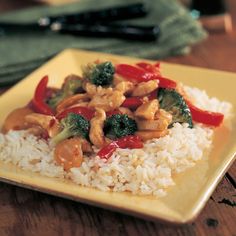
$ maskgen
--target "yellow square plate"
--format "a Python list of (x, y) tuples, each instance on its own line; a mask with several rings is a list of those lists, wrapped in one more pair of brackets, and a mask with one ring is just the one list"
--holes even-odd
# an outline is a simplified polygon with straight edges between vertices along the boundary
[[(175, 223), (185, 223), (193, 220), (204, 206), (218, 183), (226, 171), (233, 162), (236, 151), (236, 120), (233, 120), (233, 124), (231, 130), (223, 126), (217, 129), (214, 141), (214, 147), (208, 160), (198, 162), (196, 166), (175, 177), (176, 186), (169, 188), (167, 196), (159, 199), (151, 196), (137, 196), (127, 193), (117, 193), (103, 192), (95, 189), (83, 187), (74, 184), (69, 181), (53, 178), (43, 177), (38, 174), (22, 170), (10, 164), (5, 164), (0, 162), (0, 180), (32, 189), (90, 204), (146, 218), (163, 220)], [(72, 73), (81, 74), (80, 66), (97, 59), (110, 60), (114, 62), (133, 63), (141, 60), (138, 59), (100, 53), (75, 50), (70, 49), (64, 51), (46, 64), (34, 72), (3, 95), (0, 100), (0, 126), (8, 113), (15, 108), (25, 105), (32, 97), (35, 88), (40, 78), (48, 73), (51, 86), (59, 86), (66, 75)], [(236, 107), (235, 91), (236, 83), (236, 74), (178, 65), (172, 64), (162, 63), (162, 73), (166, 76), (191, 86), (206, 90), (210, 96), (215, 96), (219, 98), (230, 102)]]

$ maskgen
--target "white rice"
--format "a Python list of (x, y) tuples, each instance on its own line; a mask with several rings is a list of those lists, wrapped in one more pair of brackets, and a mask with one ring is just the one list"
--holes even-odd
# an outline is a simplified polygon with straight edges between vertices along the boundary
[(194, 88), (186, 86), (184, 86), (184, 88), (185, 92), (192, 102), (198, 106), (199, 108), (215, 112), (217, 112), (225, 114), (225, 118), (229, 120), (232, 116), (232, 111), (231, 113), (232, 107), (233, 106), (229, 103), (224, 101), (220, 101), (215, 97), (208, 97), (206, 91), (198, 89), (199, 88)]
[[(153, 139), (146, 142), (143, 149), (117, 149), (108, 161), (104, 161), (98, 157), (84, 157), (84, 161), (79, 168), (72, 168), (67, 174), (60, 165), (59, 167), (55, 162), (53, 158), (53, 149), (45, 140), (41, 140), (25, 131), (9, 131), (7, 135), (0, 134), (0, 160), (7, 163), (13, 163), (21, 168), (37, 172), (45, 176), (61, 178), (69, 178), (75, 183), (84, 186), (97, 188), (103, 191), (115, 191), (119, 192), (126, 191), (132, 192), (133, 194), (146, 195), (164, 196), (168, 187), (175, 184), (173, 175), (184, 171), (189, 168), (194, 166), (199, 160), (206, 157), (212, 146), (213, 129), (196, 123), (193, 129), (188, 128), (187, 124), (180, 124), (176, 123), (167, 136), (157, 139)], [(205, 92), (195, 88), (185, 87), (186, 92), (198, 106), (205, 109), (224, 113), (226, 117), (230, 117), (232, 105), (226, 102), (221, 102), (215, 98), (209, 98)]]

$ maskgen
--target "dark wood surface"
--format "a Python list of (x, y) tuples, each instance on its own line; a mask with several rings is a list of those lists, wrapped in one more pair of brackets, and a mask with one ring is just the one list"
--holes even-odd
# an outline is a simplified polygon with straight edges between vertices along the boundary
[[(197, 219), (192, 223), (181, 226), (174, 226), (155, 222), (151, 222), (125, 215), (63, 199), (45, 194), (32, 191), (2, 183), (0, 183), (0, 236), (11, 235), (45, 235), (83, 235), (87, 236), (94, 235), (143, 235), (147, 236), (152, 235), (158, 235), (162, 236), (173, 235), (185, 235), (232, 236), (236, 234), (236, 162), (229, 170), (220, 183), (205, 207)], [(219, 33), (217, 34), (210, 34), (209, 38), (200, 44), (195, 46), (190, 54), (186, 56), (177, 57), (166, 59), (165, 61), (183, 64), (236, 72), (236, 30), (230, 34)], [(31, 1), (15, 0), (0, 0), (0, 12), (38, 4)], [(228, 0), (229, 10), (233, 17), (234, 27), (236, 27), (236, 0)], [(6, 89), (1, 89), (2, 94)]]

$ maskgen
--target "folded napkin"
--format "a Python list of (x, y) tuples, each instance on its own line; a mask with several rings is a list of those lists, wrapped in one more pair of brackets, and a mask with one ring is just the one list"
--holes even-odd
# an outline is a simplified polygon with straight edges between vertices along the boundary
[[(189, 13), (175, 0), (146, 0), (144, 4), (148, 4), (150, 12), (146, 17), (123, 21), (121, 22), (131, 23), (135, 25), (159, 25), (161, 31), (161, 35), (157, 42), (137, 42), (111, 38), (101, 38), (79, 37), (68, 35), (63, 35), (47, 32), (38, 32), (34, 31), (25, 33), (16, 33), (0, 37), (0, 85), (6, 85), (14, 83), (21, 79), (60, 51), (66, 48), (75, 48), (105, 52), (154, 59), (160, 59), (170, 56), (188, 53), (191, 45), (198, 42), (206, 37), (206, 33), (198, 23), (192, 19)], [(136, 2), (140, 2), (140, 0), (80, 0), (79, 2), (71, 4), (49, 7), (51, 6), (34, 7), (29, 9), (12, 12), (0, 16), (0, 22), (9, 22), (28, 23), (37, 21), (40, 17), (47, 16), (52, 16), (89, 10), (97, 10), (109, 7), (130, 4)]]

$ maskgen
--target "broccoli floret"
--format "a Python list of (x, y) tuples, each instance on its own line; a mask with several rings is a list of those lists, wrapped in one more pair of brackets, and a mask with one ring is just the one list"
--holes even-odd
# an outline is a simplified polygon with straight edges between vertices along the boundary
[(128, 115), (120, 114), (115, 114), (106, 119), (106, 120), (104, 124), (104, 132), (106, 136), (112, 139), (119, 138), (125, 136), (134, 134), (137, 130), (137, 125), (135, 121), (127, 116)]
[(87, 120), (83, 117), (80, 115), (73, 113), (69, 113), (65, 118), (60, 121), (60, 124), (62, 128), (62, 131), (52, 138), (52, 142), (55, 144), (59, 143), (60, 142), (65, 139), (76, 136), (79, 136), (88, 139), (90, 125), (88, 120)]
[(57, 108), (56, 107), (60, 101), (61, 101), (67, 97), (74, 95), (82, 86), (82, 82), (80, 78), (79, 80), (79, 77), (75, 75), (68, 75), (70, 76), (66, 77), (61, 89), (52, 95), (52, 96), (48, 101), (49, 106), (53, 108)]
[(189, 124), (189, 128), (193, 128), (192, 118), (190, 110), (182, 96), (176, 91), (174, 89), (170, 89), (160, 88), (158, 91), (158, 97), (159, 103), (161, 108), (171, 113), (172, 115), (172, 121), (169, 127), (173, 127), (173, 123), (179, 122), (177, 123), (187, 123)]
[(99, 63), (101, 64), (91, 63), (89, 64), (84, 67), (83, 68), (83, 77), (93, 84), (94, 84), (97, 86), (104, 86), (112, 84), (113, 78), (115, 71), (114, 67), (111, 62), (107, 61), (108, 62)]

